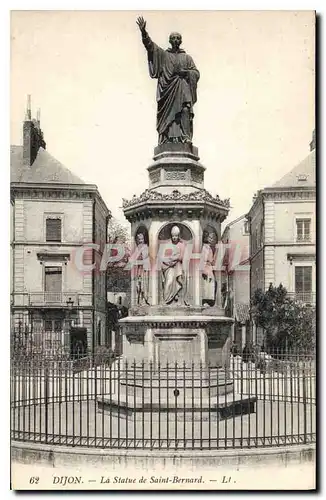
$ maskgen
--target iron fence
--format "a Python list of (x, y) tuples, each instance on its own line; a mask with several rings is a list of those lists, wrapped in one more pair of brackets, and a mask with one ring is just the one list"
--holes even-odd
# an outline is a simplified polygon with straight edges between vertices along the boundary
[(306, 303), (307, 304), (315, 305), (316, 303), (316, 293), (310, 292), (287, 292), (287, 296), (292, 299), (295, 300)]
[(11, 436), (13, 440), (69, 446), (134, 449), (219, 449), (264, 447), (313, 443), (316, 439), (316, 384), (315, 359), (312, 354), (293, 352), (279, 352), (268, 356), (265, 364), (246, 362), (239, 356), (231, 356), (225, 366), (188, 363), (127, 363), (122, 358), (116, 359), (101, 355), (79, 359), (15, 356), (11, 364)]

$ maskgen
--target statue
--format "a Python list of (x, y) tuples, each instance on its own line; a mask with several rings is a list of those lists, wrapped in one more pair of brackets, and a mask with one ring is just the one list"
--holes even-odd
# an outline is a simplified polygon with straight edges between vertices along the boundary
[(142, 17), (138, 17), (137, 24), (141, 32), (143, 43), (147, 51), (150, 78), (158, 78), (157, 93), (157, 129), (159, 136), (158, 144), (162, 144), (167, 142), (182, 143), (192, 143), (193, 129), (193, 106), (197, 100), (197, 85), (200, 75), (192, 59), (180, 46), (182, 42), (182, 38), (180, 34), (174, 32), (170, 34), (169, 41), (172, 47), (165, 50), (156, 45), (149, 36), (146, 30), (146, 22)]
[(146, 268), (146, 260), (148, 264), (149, 255), (148, 246), (145, 242), (145, 238), (143, 233), (138, 233), (136, 237), (137, 249), (137, 260), (145, 262), (142, 264), (138, 264), (136, 270), (136, 285), (137, 301), (137, 305), (149, 305), (149, 269)]
[(180, 239), (180, 230), (178, 226), (174, 226), (171, 231), (171, 241), (172, 245), (167, 248), (169, 256), (165, 257), (162, 263), (163, 300), (166, 305), (174, 303), (180, 303), (183, 301), (184, 305), (188, 306), (189, 305), (186, 300), (186, 293), (187, 289), (185, 276), (182, 265), (185, 247), (183, 242)]
[(216, 292), (216, 280), (214, 271), (214, 267), (216, 250), (216, 234), (213, 232), (209, 232), (204, 234), (202, 251), (203, 263), (204, 264), (202, 272), (203, 285), (202, 290), (203, 290), (202, 301), (203, 306), (208, 307), (214, 306), (215, 302)]

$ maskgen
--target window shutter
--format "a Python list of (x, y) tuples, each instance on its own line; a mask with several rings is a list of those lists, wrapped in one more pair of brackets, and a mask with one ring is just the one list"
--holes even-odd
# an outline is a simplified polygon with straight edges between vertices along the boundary
[(61, 242), (61, 219), (59, 218), (47, 218), (46, 221), (46, 241), (55, 242)]
[(295, 289), (296, 293), (311, 293), (312, 289), (312, 267), (310, 266), (297, 266), (295, 269)]

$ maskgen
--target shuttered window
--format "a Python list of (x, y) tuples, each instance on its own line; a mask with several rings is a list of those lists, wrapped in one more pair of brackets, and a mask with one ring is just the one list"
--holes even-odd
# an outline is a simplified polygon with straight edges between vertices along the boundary
[(62, 292), (62, 268), (60, 267), (45, 267), (45, 292)]
[(295, 291), (297, 294), (306, 293), (311, 293), (312, 289), (312, 267), (310, 266), (296, 266), (295, 269)]
[(61, 242), (61, 227), (62, 223), (61, 218), (47, 218), (46, 221), (46, 241), (51, 242)]

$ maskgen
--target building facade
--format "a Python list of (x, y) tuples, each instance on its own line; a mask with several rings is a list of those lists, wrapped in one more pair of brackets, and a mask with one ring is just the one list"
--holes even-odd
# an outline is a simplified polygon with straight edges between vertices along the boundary
[(293, 169), (272, 186), (259, 191), (255, 197), (251, 208), (247, 216), (250, 227), (250, 296), (258, 288), (266, 290), (271, 283), (276, 287), (281, 283), (292, 297), (307, 303), (314, 303), (316, 291), (316, 253), (315, 249), (316, 239), (316, 181), (315, 168), (316, 162), (315, 135), (310, 145), (310, 154)]
[(244, 215), (229, 223), (225, 228), (222, 237), (222, 241), (225, 246), (227, 258), (225, 262), (224, 281), (228, 290), (232, 305), (231, 312), (234, 322), (232, 334), (233, 339), (239, 346), (243, 348), (250, 335), (249, 311), (250, 297), (250, 276), (249, 253), (249, 222)]
[(86, 184), (48, 153), (40, 128), (39, 120), (32, 120), (29, 106), (23, 128), (23, 146), (11, 146), (11, 301), (12, 323), (15, 331), (23, 329), (27, 337), (42, 339), (45, 334), (47, 341), (61, 345), (68, 345), (71, 327), (83, 328), (86, 332), (88, 350), (92, 351), (96, 345), (105, 343), (106, 338), (107, 306), (106, 271), (101, 272), (99, 266), (107, 239), (107, 224), (111, 214), (101, 197), (95, 185)]

